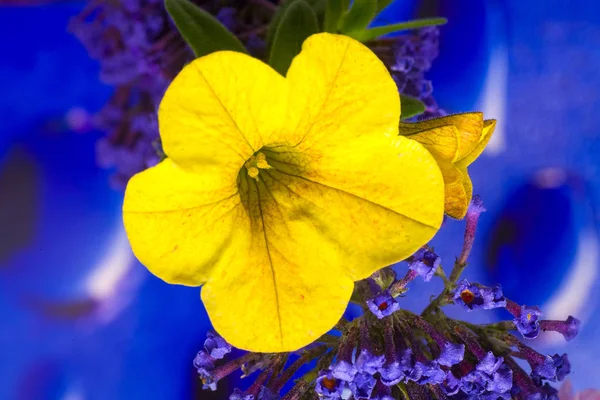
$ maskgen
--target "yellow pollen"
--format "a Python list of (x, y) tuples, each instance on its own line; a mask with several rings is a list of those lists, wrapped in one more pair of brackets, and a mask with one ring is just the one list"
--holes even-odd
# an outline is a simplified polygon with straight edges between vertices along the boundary
[(252, 167), (248, 168), (248, 175), (252, 178), (256, 179), (258, 182), (259, 169), (255, 167)]
[(256, 164), (257, 167), (261, 169), (268, 169), (272, 168), (267, 162), (266, 160), (258, 160)]
[(527, 315), (527, 319), (528, 321), (531, 320), (532, 315), (530, 314), (532, 313), (528, 313)]

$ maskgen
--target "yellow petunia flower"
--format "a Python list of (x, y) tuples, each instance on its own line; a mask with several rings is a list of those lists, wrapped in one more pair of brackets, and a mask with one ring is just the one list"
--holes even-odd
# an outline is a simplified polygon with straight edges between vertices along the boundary
[(443, 178), (433, 157), (421, 144), (398, 135), (400, 104), (396, 85), (380, 60), (365, 46), (349, 37), (321, 33), (308, 38), (284, 78), (263, 62), (240, 53), (222, 51), (197, 59), (183, 69), (169, 87), (159, 107), (159, 129), (167, 160), (133, 177), (128, 184), (123, 207), (125, 227), (135, 255), (153, 273), (167, 282), (192, 286), (203, 285), (201, 296), (215, 329), (234, 346), (251, 351), (266, 352), (292, 351), (308, 344), (332, 328), (342, 316), (357, 280), (364, 279), (380, 268), (408, 257), (435, 234), (443, 220)]
[(445, 213), (451, 217), (458, 219), (464, 218), (473, 193), (473, 188), (471, 180), (468, 174), (467, 167), (483, 152), (493, 133), (496, 120), (483, 120), (483, 114), (478, 112), (457, 114), (415, 123), (402, 123), (400, 127), (400, 134), (422, 144), (429, 150), (436, 160), (443, 174), (445, 187)]

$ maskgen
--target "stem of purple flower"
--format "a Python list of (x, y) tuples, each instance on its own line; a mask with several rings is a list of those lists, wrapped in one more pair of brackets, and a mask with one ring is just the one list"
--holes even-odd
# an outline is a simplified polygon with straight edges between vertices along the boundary
[(297, 400), (301, 399), (308, 389), (312, 386), (314, 379), (311, 378), (307, 379), (302, 379), (298, 382), (296, 384), (286, 395), (282, 397), (282, 400)]
[(507, 302), (505, 307), (507, 311), (511, 313), (514, 317), (518, 318), (521, 314), (521, 306), (514, 302), (514, 301), (507, 299), (506, 302)]
[(246, 394), (255, 396), (255, 398), (256, 398), (269, 377), (270, 376), (272, 375), (270, 370), (268, 369), (263, 371), (253, 383), (247, 391)]
[(387, 363), (392, 363), (396, 357), (396, 348), (394, 338), (394, 331), (393, 318), (387, 318), (384, 322), (384, 335), (385, 355)]
[(515, 384), (514, 386), (518, 386), (522, 392), (526, 396), (522, 397), (525, 398), (529, 395), (537, 392), (535, 385), (528, 374), (509, 356), (504, 357), (504, 362), (512, 369), (513, 373), (513, 380)]
[(337, 358), (339, 360), (348, 362), (352, 364), (352, 355), (355, 347), (356, 347), (358, 339), (358, 331), (359, 331), (356, 327), (352, 327), (343, 335), (338, 349)]
[(405, 287), (418, 276), (418, 272), (414, 270), (410, 269), (403, 278), (397, 281), (390, 286), (389, 291), (391, 296), (395, 298), (402, 293), (406, 291)]
[(218, 367), (214, 369), (213, 375), (215, 382), (216, 382), (232, 373), (238, 369), (244, 364), (252, 360), (258, 356), (254, 353), (247, 353), (237, 359), (230, 361), (223, 365)]
[(460, 255), (456, 261), (450, 276), (450, 280), (453, 284), (457, 281), (467, 264), (467, 260), (471, 252), (473, 245), (477, 226), (480, 215), (484, 210), (480, 196), (474, 196), (472, 200), (466, 215), (466, 223), (463, 247)]
[(438, 345), (441, 350), (448, 341), (440, 332), (435, 329), (436, 328), (424, 319), (419, 316), (406, 312), (405, 314), (408, 319), (418, 327), (429, 335)]
[(536, 365), (542, 364), (546, 357), (536, 351), (520, 342), (518, 342), (518, 347), (520, 352), (532, 367), (532, 368)]
[(477, 339), (474, 334), (469, 331), (468, 329), (461, 326), (457, 324), (454, 324), (454, 331), (463, 342), (472, 354), (476, 356), (480, 361), (486, 354), (486, 352), (477, 341)]
[(308, 351), (303, 354), (286, 369), (285, 369), (277, 379), (275, 379), (272, 385), (269, 385), (269, 388), (275, 393), (279, 393), (283, 387), (293, 376), (301, 367), (315, 358), (319, 357), (327, 351), (327, 346), (320, 346), (312, 349)]

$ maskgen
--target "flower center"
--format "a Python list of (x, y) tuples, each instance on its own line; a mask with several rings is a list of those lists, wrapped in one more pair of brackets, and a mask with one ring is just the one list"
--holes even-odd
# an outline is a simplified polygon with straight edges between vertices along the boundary
[(463, 290), (461, 293), (461, 299), (467, 304), (468, 304), (472, 303), (475, 297), (473, 293), (469, 290)]
[(264, 153), (258, 152), (249, 159), (244, 165), (247, 170), (248, 175), (258, 181), (258, 177), (261, 169), (271, 169), (272, 167), (268, 164), (267, 159)]
[(334, 379), (330, 379), (326, 377), (322, 379), (322, 385), (329, 390), (332, 391), (335, 389), (336, 385), (336, 380)]
[(383, 302), (378, 305), (378, 309), (381, 311), (383, 311), (387, 309), (388, 307), (388, 303), (384, 301), (385, 302)]

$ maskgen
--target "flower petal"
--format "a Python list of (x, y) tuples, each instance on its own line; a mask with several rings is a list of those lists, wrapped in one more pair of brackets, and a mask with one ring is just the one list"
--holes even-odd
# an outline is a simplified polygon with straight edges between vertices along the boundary
[(272, 142), (282, 129), (287, 105), (287, 81), (269, 66), (256, 59), (241, 53), (221, 51), (194, 60), (179, 73), (167, 90), (159, 108), (159, 126), (162, 144), (166, 154), (180, 165), (190, 169), (202, 170), (208, 165), (220, 166), (231, 172), (234, 180), (245, 161), (266, 142)]
[(315, 206), (293, 194), (282, 184), (271, 178), (270, 174), (285, 176), (275, 170), (262, 171), (259, 183), (249, 178), (246, 183), (250, 193), (245, 196), (252, 225), (253, 236), (225, 255), (228, 264), (214, 273), (202, 290), (202, 299), (212, 323), (217, 331), (236, 347), (247, 350), (261, 352), (293, 351), (307, 345), (332, 328), (342, 315), (347, 306), (354, 286), (353, 282), (342, 270), (342, 249), (338, 245), (323, 241), (323, 236), (317, 227), (324, 221), (311, 215)]
[[(465, 186), (470, 184), (470, 179), (465, 168), (457, 168), (453, 161), (458, 153), (460, 131), (453, 125), (447, 125), (445, 126), (434, 127), (427, 130), (405, 136), (424, 145), (427, 150), (433, 155), (436, 160), (444, 178), (445, 194), (445, 200), (444, 209), (445, 213), (454, 218), (461, 219), (465, 216), (472, 193), (472, 187)], [(420, 125), (421, 123), (410, 125)]]
[(475, 148), (466, 156), (456, 163), (456, 165), (465, 168), (477, 159), (482, 153), (489, 142), (495, 129), (496, 124), (496, 120), (485, 120), (483, 126), (481, 137), (481, 139)]
[(321, 33), (309, 37), (304, 43), (301, 52), (293, 61), (287, 75), (290, 88), (289, 113), (290, 140), (300, 150), (316, 146), (324, 148), (330, 144), (362, 136), (397, 135), (400, 115), (400, 102), (397, 87), (386, 68), (373, 52), (359, 42), (346, 36)]
[(156, 166), (134, 176), (129, 182), (126, 190), (123, 208), (123, 218), (128, 237), (135, 255), (151, 272), (167, 282), (188, 285), (199, 285), (206, 281), (213, 270), (221, 265), (220, 254), (230, 246), (234, 237), (233, 232), (239, 235), (249, 232), (246, 216), (238, 195), (237, 185), (215, 171), (201, 176), (183, 169), (168, 158)]
[(477, 145), (482, 137), (483, 119), (483, 114), (479, 112), (471, 112), (469, 113), (455, 114), (433, 119), (422, 121), (415, 123), (402, 123), (400, 129), (401, 134), (413, 138), (416, 136), (428, 135), (427, 131), (435, 130), (441, 127), (450, 125), (456, 128), (458, 144), (453, 162), (457, 162), (470, 154)]
[(447, 215), (456, 219), (462, 219), (466, 214), (472, 195), (472, 185), (468, 193), (467, 188), (464, 182), (471, 182), (466, 169), (460, 169), (453, 165), (441, 167), (445, 183), (445, 201), (444, 210)]
[[(418, 143), (402, 137), (387, 138), (363, 136), (331, 148), (325, 153), (318, 153), (315, 148), (303, 154), (311, 160), (311, 170), (288, 171), (284, 167), (289, 164), (275, 161), (272, 164), (280, 175), (286, 175), (287, 179), (279, 178), (286, 187), (308, 202), (301, 211), (295, 212), (295, 219), (307, 215), (315, 221), (314, 226), (319, 232), (320, 242), (337, 248), (347, 274), (354, 280), (366, 278), (379, 269), (408, 257), (429, 240), (439, 228), (443, 215), (444, 188), (442, 176), (431, 154)], [(288, 162), (293, 162), (294, 157), (290, 154)], [(308, 204), (313, 204), (309, 214)], [(292, 177), (295, 181), (289, 182)]]

